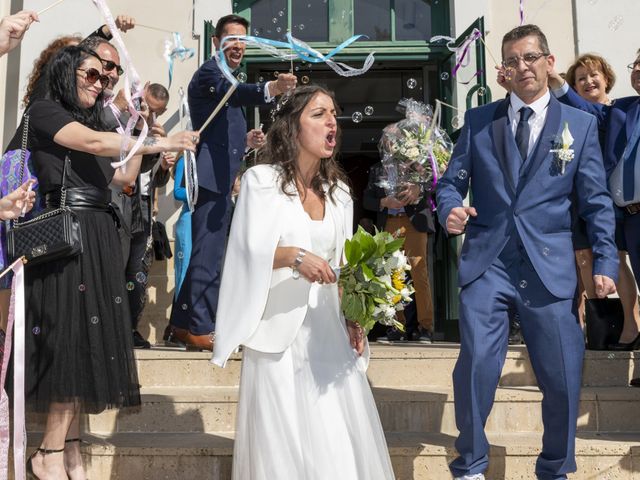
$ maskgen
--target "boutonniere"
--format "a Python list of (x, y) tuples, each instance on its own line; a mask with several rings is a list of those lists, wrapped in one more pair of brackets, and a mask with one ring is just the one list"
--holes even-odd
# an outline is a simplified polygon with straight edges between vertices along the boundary
[(565, 168), (567, 163), (573, 160), (574, 156), (574, 150), (570, 148), (572, 146), (574, 139), (569, 129), (568, 122), (565, 122), (561, 137), (561, 141), (556, 143), (558, 147), (549, 151), (555, 154), (555, 159), (560, 163), (561, 169), (561, 174), (565, 174)]

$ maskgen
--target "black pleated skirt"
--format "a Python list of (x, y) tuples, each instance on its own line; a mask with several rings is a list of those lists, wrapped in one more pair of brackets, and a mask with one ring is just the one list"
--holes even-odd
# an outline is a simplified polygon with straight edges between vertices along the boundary
[(83, 239), (83, 253), (72, 258), (26, 267), (26, 386), (27, 408), (32, 411), (47, 412), (52, 402), (78, 402), (85, 413), (98, 413), (106, 409), (140, 405), (139, 385), (133, 350), (130, 317), (120, 241), (113, 217), (109, 212), (81, 210), (77, 212), (80, 221)]

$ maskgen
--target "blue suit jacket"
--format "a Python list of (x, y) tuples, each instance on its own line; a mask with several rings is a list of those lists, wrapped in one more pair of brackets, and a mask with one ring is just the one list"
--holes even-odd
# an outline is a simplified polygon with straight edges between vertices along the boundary
[(634, 96), (617, 99), (610, 106), (606, 105), (588, 102), (577, 94), (573, 89), (569, 88), (568, 93), (558, 98), (561, 102), (582, 110), (596, 116), (601, 134), (605, 170), (608, 178), (616, 166), (622, 155), (640, 113), (640, 96)]
[[(261, 104), (265, 104), (264, 93), (264, 85), (240, 83), (226, 104), (202, 133), (196, 157), (199, 187), (210, 191), (226, 195), (230, 192), (244, 154), (246, 143), (247, 126), (245, 116), (241, 107)], [(220, 70), (215, 60), (211, 59), (205, 62), (195, 73), (188, 87), (188, 101), (194, 130), (201, 127), (231, 86)]]
[[(576, 287), (576, 273), (571, 234), (571, 204), (576, 201), (578, 211), (585, 220), (594, 256), (594, 273), (617, 279), (618, 259), (613, 234), (615, 227), (612, 201), (607, 191), (600, 147), (597, 138), (596, 120), (590, 115), (562, 104), (552, 97), (547, 112), (546, 123), (532, 152), (519, 169), (514, 166), (520, 164), (519, 154), (508, 118), (509, 99), (466, 111), (465, 123), (448, 167), (437, 187), (438, 214), (441, 223), (446, 229), (446, 220), (452, 208), (461, 207), (470, 186), (472, 191), (472, 203), (479, 215), (469, 220), (460, 257), (459, 272), (459, 286), (465, 286), (484, 273), (505, 247), (510, 235), (517, 233), (536, 272), (549, 291), (558, 298), (573, 298)], [(567, 163), (564, 175), (551, 149), (556, 147), (566, 121), (573, 136), (574, 159)]]

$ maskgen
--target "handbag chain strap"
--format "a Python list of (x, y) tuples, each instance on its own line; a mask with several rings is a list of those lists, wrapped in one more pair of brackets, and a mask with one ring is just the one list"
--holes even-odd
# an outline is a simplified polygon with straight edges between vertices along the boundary
[[(62, 179), (60, 202), (59, 208), (42, 214), (30, 220), (21, 222), (17, 219), (12, 220), (12, 228), (28, 225), (36, 221), (40, 221), (44, 219), (52, 217), (66, 210), (66, 184), (67, 170), (70, 160), (68, 152), (65, 156)], [(20, 180), (19, 185), (23, 184), (26, 159), (26, 152), (28, 144), (29, 122), (29, 114), (25, 112), (24, 117), (21, 147), (20, 166)]]

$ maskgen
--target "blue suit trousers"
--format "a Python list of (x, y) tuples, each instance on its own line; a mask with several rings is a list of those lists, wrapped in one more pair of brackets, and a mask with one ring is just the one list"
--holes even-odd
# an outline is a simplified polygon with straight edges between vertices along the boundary
[(192, 247), (191, 256), (182, 285), (174, 301), (171, 314), (170, 324), (176, 327), (186, 329), (196, 335), (204, 335), (214, 331), (215, 321), (221, 276), (221, 271), (231, 213), (232, 204), (230, 194), (219, 194), (200, 188), (198, 201), (191, 218)]
[(455, 444), (460, 456), (449, 465), (454, 477), (484, 472), (488, 467), (489, 445), (484, 428), (492, 407), (508, 347), (509, 318), (517, 312), (520, 318), (522, 332), (539, 387), (543, 394), (542, 415), (544, 430), (542, 451), (536, 463), (536, 475), (540, 480), (565, 479), (567, 473), (575, 471), (575, 437), (579, 404), (584, 346), (583, 334), (578, 322), (574, 300), (558, 298), (549, 293), (535, 271), (519, 241), (510, 241), (497, 259), (479, 278), (462, 288), (460, 295), (460, 321), (461, 351), (453, 373), (456, 421), (460, 434)]

